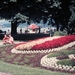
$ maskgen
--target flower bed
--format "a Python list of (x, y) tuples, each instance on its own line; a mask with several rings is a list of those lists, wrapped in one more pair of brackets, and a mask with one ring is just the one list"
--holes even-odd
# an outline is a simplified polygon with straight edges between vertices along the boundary
[[(74, 45), (75, 45), (75, 35), (69, 35), (69, 36), (55, 37), (48, 37), (39, 39), (32, 41), (30, 41), (26, 43), (21, 43), (16, 45), (14, 49), (11, 50), (12, 53), (17, 53), (15, 54), (19, 53), (23, 53), (21, 54), (27, 53), (25, 54), (29, 53), (27, 54), (32, 53), (49, 53), (53, 51), (58, 51), (64, 49), (65, 49)], [(70, 54), (69, 56), (59, 57), (46, 58), (48, 57), (46, 56), (42, 58), (40, 63), (41, 65), (42, 66), (48, 68), (52, 70), (63, 71), (64, 72), (68, 72), (75, 73), (75, 66), (71, 67), (73, 66), (67, 66), (59, 64), (56, 63), (59, 61), (61, 60), (59, 59), (69, 58), (70, 59), (74, 59), (73, 62), (74, 60), (75, 62), (75, 57), (73, 53), (73, 55)]]
[(53, 38), (49, 37), (44, 38), (38, 39), (31, 41), (30, 41), (26, 43), (27, 42), (23, 43), (20, 43), (15, 46), (15, 49), (20, 50), (29, 50), (34, 46), (36, 45), (44, 42), (50, 40), (57, 38), (60, 38), (58, 37), (51, 37)]
[(66, 36), (59, 38), (51, 40), (45, 41), (44, 43), (38, 44), (32, 47), (31, 49), (34, 50), (39, 50), (43, 49), (43, 50), (55, 48), (60, 47), (69, 43), (75, 41), (75, 35), (69, 35), (71, 36)]
[[(55, 70), (55, 71), (62, 71), (62, 72), (67, 72), (67, 73), (75, 73), (75, 64), (74, 63), (75, 63), (75, 58), (73, 54), (72, 55), (69, 55), (69, 60), (72, 60), (70, 64), (70, 61), (67, 62), (66, 64), (68, 64), (69, 63), (69, 65), (62, 65), (62, 64), (57, 64), (58, 62), (63, 62), (58, 59), (56, 57), (47, 58), (47, 55), (42, 58), (40, 63), (43, 67), (49, 68), (50, 70)], [(74, 66), (68, 66), (71, 65), (71, 63), (72, 63), (72, 65), (74, 64)], [(67, 61), (66, 59), (65, 61)], [(70, 58), (71, 57), (71, 58)], [(72, 62), (73, 61), (73, 62)]]
[(58, 37), (60, 38), (55, 38), (52, 40), (51, 41), (51, 37), (48, 37), (36, 40), (27, 42), (28, 43), (23, 43), (16, 45), (15, 49), (19, 50), (23, 50), (21, 51), (26, 50), (44, 50), (56, 48), (60, 47), (69, 43), (75, 41), (75, 35), (68, 35), (70, 36)]

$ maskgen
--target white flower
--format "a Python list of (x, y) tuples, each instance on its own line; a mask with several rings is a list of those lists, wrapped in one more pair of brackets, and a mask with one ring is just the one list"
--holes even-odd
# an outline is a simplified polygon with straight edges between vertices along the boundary
[(72, 54), (70, 55), (69, 56), (70, 59), (74, 58), (74, 55)]

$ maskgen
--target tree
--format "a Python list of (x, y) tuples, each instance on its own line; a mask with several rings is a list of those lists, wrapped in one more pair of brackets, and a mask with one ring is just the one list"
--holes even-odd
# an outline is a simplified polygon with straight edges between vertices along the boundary
[(70, 16), (68, 24), (67, 29), (68, 34), (72, 34), (75, 33), (75, 1), (73, 0), (71, 0), (70, 10), (71, 12), (71, 16)]
[[(2, 0), (0, 4), (0, 15), (1, 19), (3, 18), (7, 19), (11, 19), (11, 23), (12, 31), (13, 34), (16, 33), (16, 28), (19, 24), (20, 23), (27, 21), (28, 21), (28, 23), (32, 22), (30, 21), (37, 22), (35, 21), (40, 22), (40, 20), (43, 20), (45, 24), (49, 18), (54, 20), (55, 22), (55, 24), (52, 23), (52, 25), (56, 25), (57, 26), (57, 30), (59, 30), (59, 26), (60, 24), (62, 25), (62, 29), (67, 28), (68, 30), (68, 22), (70, 21), (69, 19), (72, 13), (71, 12), (69, 7), (73, 4), (73, 6), (75, 1), (73, 0)], [(21, 19), (22, 16), (19, 16), (17, 19), (16, 15), (19, 13), (24, 16), (25, 16), (25, 20), (24, 19)], [(52, 17), (50, 16), (51, 14), (52, 16)]]
[(17, 34), (17, 33), (16, 29), (17, 31), (16, 27), (17, 28), (19, 24), (20, 23), (28, 22), (28, 17), (23, 15), (19, 13), (15, 15), (16, 16), (12, 18), (11, 21), (11, 34)]

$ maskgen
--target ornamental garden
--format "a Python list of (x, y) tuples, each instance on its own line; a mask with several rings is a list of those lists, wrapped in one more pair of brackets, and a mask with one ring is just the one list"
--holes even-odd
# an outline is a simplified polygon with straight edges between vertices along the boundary
[(0, 60), (13, 64), (22, 65), (28, 65), (34, 67), (38, 67), (53, 71), (58, 71), (68, 73), (75, 73), (75, 35), (69, 35), (65, 36), (61, 36), (47, 37), (46, 37), (34, 40), (29, 41), (27, 42), (23, 42), (9, 46), (8, 47), (7, 45), (5, 50), (2, 46), (2, 49), (0, 51)]
[(52, 37), (48, 37), (35, 40), (27, 42), (28, 43), (24, 42), (26, 43), (20, 43), (15, 46), (11, 51), (12, 53), (16, 53), (16, 54), (20, 53), (24, 54), (35, 53), (49, 53), (49, 54), (43, 57), (42, 57), (40, 62), (41, 66), (45, 67), (52, 70), (62, 71), (67, 72), (75, 72), (75, 63), (74, 65), (75, 61), (75, 53), (74, 55), (75, 51), (74, 50), (72, 51), (73, 50), (67, 51), (64, 49), (71, 47), (75, 45), (75, 35), (70, 35), (68, 36), (64, 36), (60, 37), (58, 36)]

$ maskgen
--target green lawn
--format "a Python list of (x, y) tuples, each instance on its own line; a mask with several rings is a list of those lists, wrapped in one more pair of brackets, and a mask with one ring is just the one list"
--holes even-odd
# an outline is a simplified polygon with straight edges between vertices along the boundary
[(0, 70), (1, 72), (10, 73), (13, 75), (75, 75), (75, 74), (71, 74), (59, 72), (56, 72), (43, 69), (35, 68), (34, 68), (23, 66), (16, 65), (10, 64), (0, 61)]

